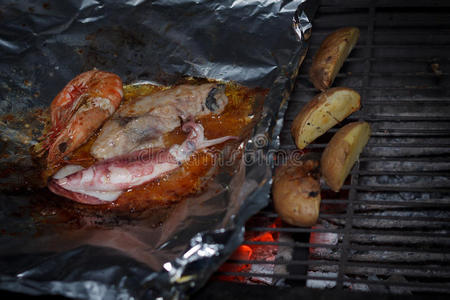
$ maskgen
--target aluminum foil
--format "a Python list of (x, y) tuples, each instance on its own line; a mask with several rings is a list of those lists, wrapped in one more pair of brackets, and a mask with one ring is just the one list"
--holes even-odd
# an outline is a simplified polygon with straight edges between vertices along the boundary
[[(199, 288), (243, 240), (244, 222), (268, 203), (271, 180), (271, 162), (266, 153), (279, 145), (278, 137), (287, 103), (299, 67), (305, 55), (311, 26), (307, 16), (315, 4), (304, 0), (268, 1), (255, 0), (239, 1), (166, 0), (162, 1), (129, 0), (125, 1), (30, 1), (3, 1), (0, 5), (0, 170), (0, 289), (32, 294), (59, 294), (67, 297), (93, 299), (108, 298), (182, 298)], [(75, 226), (44, 206), (49, 193), (30, 187), (23, 189), (33, 172), (33, 162), (28, 151), (42, 130), (38, 121), (40, 110), (46, 109), (58, 91), (75, 75), (93, 68), (117, 73), (126, 84), (146, 80), (169, 85), (185, 75), (237, 82), (243, 85), (269, 89), (261, 116), (245, 149), (261, 158), (250, 163), (243, 157), (232, 174), (220, 172), (201, 194), (188, 198), (168, 209), (137, 218), (120, 217), (106, 220), (94, 215), (84, 218), (82, 226)], [(44, 204), (36, 212), (36, 203)]]

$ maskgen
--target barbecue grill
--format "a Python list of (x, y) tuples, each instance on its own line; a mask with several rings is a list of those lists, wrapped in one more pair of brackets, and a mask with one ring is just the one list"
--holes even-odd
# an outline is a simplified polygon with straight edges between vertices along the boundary
[[(369, 142), (340, 193), (333, 193), (323, 184), (321, 210), (318, 225), (311, 228), (298, 228), (282, 223), (270, 205), (248, 222), (246, 228), (246, 241), (197, 296), (201, 299), (213, 296), (224, 299), (241, 295), (257, 297), (286, 295), (291, 298), (295, 295), (312, 296), (343, 296), (346, 290), (375, 293), (414, 295), (432, 294), (445, 295), (450, 293), (450, 84), (448, 71), (450, 66), (450, 3), (443, 1), (341, 1), (324, 0), (321, 4), (314, 18), (309, 52), (301, 68), (289, 105), (280, 139), (282, 150), (296, 148), (290, 133), (291, 123), (298, 112), (317, 92), (307, 78), (313, 55), (326, 35), (340, 27), (349, 26), (359, 27), (361, 34), (359, 41), (336, 78), (334, 85), (353, 88), (361, 94), (363, 108), (307, 147), (312, 152), (321, 152), (337, 129), (349, 122), (363, 120), (370, 122), (373, 132)], [(294, 288), (287, 290), (261, 289), (261, 285)], [(302, 287), (333, 289), (322, 293)], [(237, 286), (229, 281), (245, 283)]]

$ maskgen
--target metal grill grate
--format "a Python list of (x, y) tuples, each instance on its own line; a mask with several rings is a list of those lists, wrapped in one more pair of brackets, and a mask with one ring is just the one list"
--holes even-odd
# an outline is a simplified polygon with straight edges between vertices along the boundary
[(414, 294), (419, 292), (450, 293), (450, 71), (450, 3), (443, 1), (346, 1), (323, 0), (314, 20), (310, 51), (301, 69), (287, 112), (281, 137), (282, 149), (295, 149), (289, 130), (293, 119), (303, 105), (317, 93), (308, 80), (307, 72), (313, 55), (326, 35), (339, 27), (356, 26), (360, 28), (361, 37), (333, 85), (349, 87), (361, 92), (363, 108), (309, 146), (310, 150), (320, 152), (338, 128), (351, 121), (364, 120), (371, 123), (373, 133), (369, 142), (341, 192), (337, 195), (323, 185), (320, 220), (314, 228), (297, 228), (286, 225), (270, 226), (278, 217), (270, 206), (249, 221), (246, 227), (247, 234), (270, 232), (278, 233), (275, 241), (246, 240), (245, 245), (275, 246), (274, 258), (253, 260), (229, 260), (230, 264), (250, 264), (250, 268), (243, 272), (219, 272), (218, 275), (235, 276), (271, 285), (290, 286), (328, 287), (375, 292)]

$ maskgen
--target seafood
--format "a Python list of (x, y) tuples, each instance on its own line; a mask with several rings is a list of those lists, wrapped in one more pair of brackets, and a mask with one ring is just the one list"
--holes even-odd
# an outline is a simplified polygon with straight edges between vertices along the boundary
[(146, 96), (121, 106), (102, 128), (101, 132), (91, 148), (91, 155), (98, 159), (106, 159), (128, 153), (137, 150), (158, 147), (165, 147), (163, 140), (163, 134), (171, 131), (181, 125), (181, 121), (185, 121), (197, 117), (207, 115), (211, 113), (217, 114), (223, 111), (228, 102), (224, 85), (212, 83), (197, 85), (181, 85)]
[(56, 173), (49, 183), (49, 189), (53, 192), (81, 203), (88, 204), (103, 204), (117, 199), (126, 190), (150, 181), (180, 167), (183, 162), (187, 161), (192, 154), (197, 150), (219, 144), (231, 139), (235, 139), (238, 137), (228, 136), (210, 140), (205, 139), (203, 126), (192, 121), (188, 121), (181, 127), (185, 132), (189, 132), (188, 136), (184, 142), (180, 145), (176, 144), (167, 149), (157, 150), (153, 149), (139, 150), (125, 155), (102, 161), (85, 169), (80, 166), (72, 165), (66, 166)]
[(51, 119), (52, 127), (47, 135), (44, 136), (43, 146), (40, 152), (48, 149), (48, 155), (47, 160), (48, 164), (56, 164), (80, 146), (102, 125), (105, 120), (113, 114), (118, 107), (123, 97), (123, 88), (121, 78), (115, 74), (94, 69), (83, 73), (72, 79), (54, 99), (51, 104)]

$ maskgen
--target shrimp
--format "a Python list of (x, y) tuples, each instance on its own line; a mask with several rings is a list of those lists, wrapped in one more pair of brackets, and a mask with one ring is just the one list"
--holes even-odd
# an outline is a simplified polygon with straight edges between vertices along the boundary
[(113, 114), (120, 104), (123, 97), (123, 86), (120, 77), (115, 74), (94, 69), (83, 73), (72, 79), (54, 99), (51, 104), (50, 110), (51, 114), (51, 123), (52, 127), (47, 135), (44, 136), (43, 147), (42, 151), (48, 149), (48, 154), (47, 161), (48, 165), (53, 165), (58, 164), (61, 160), (86, 142), (92, 135), (103, 123), (108, 118)]

